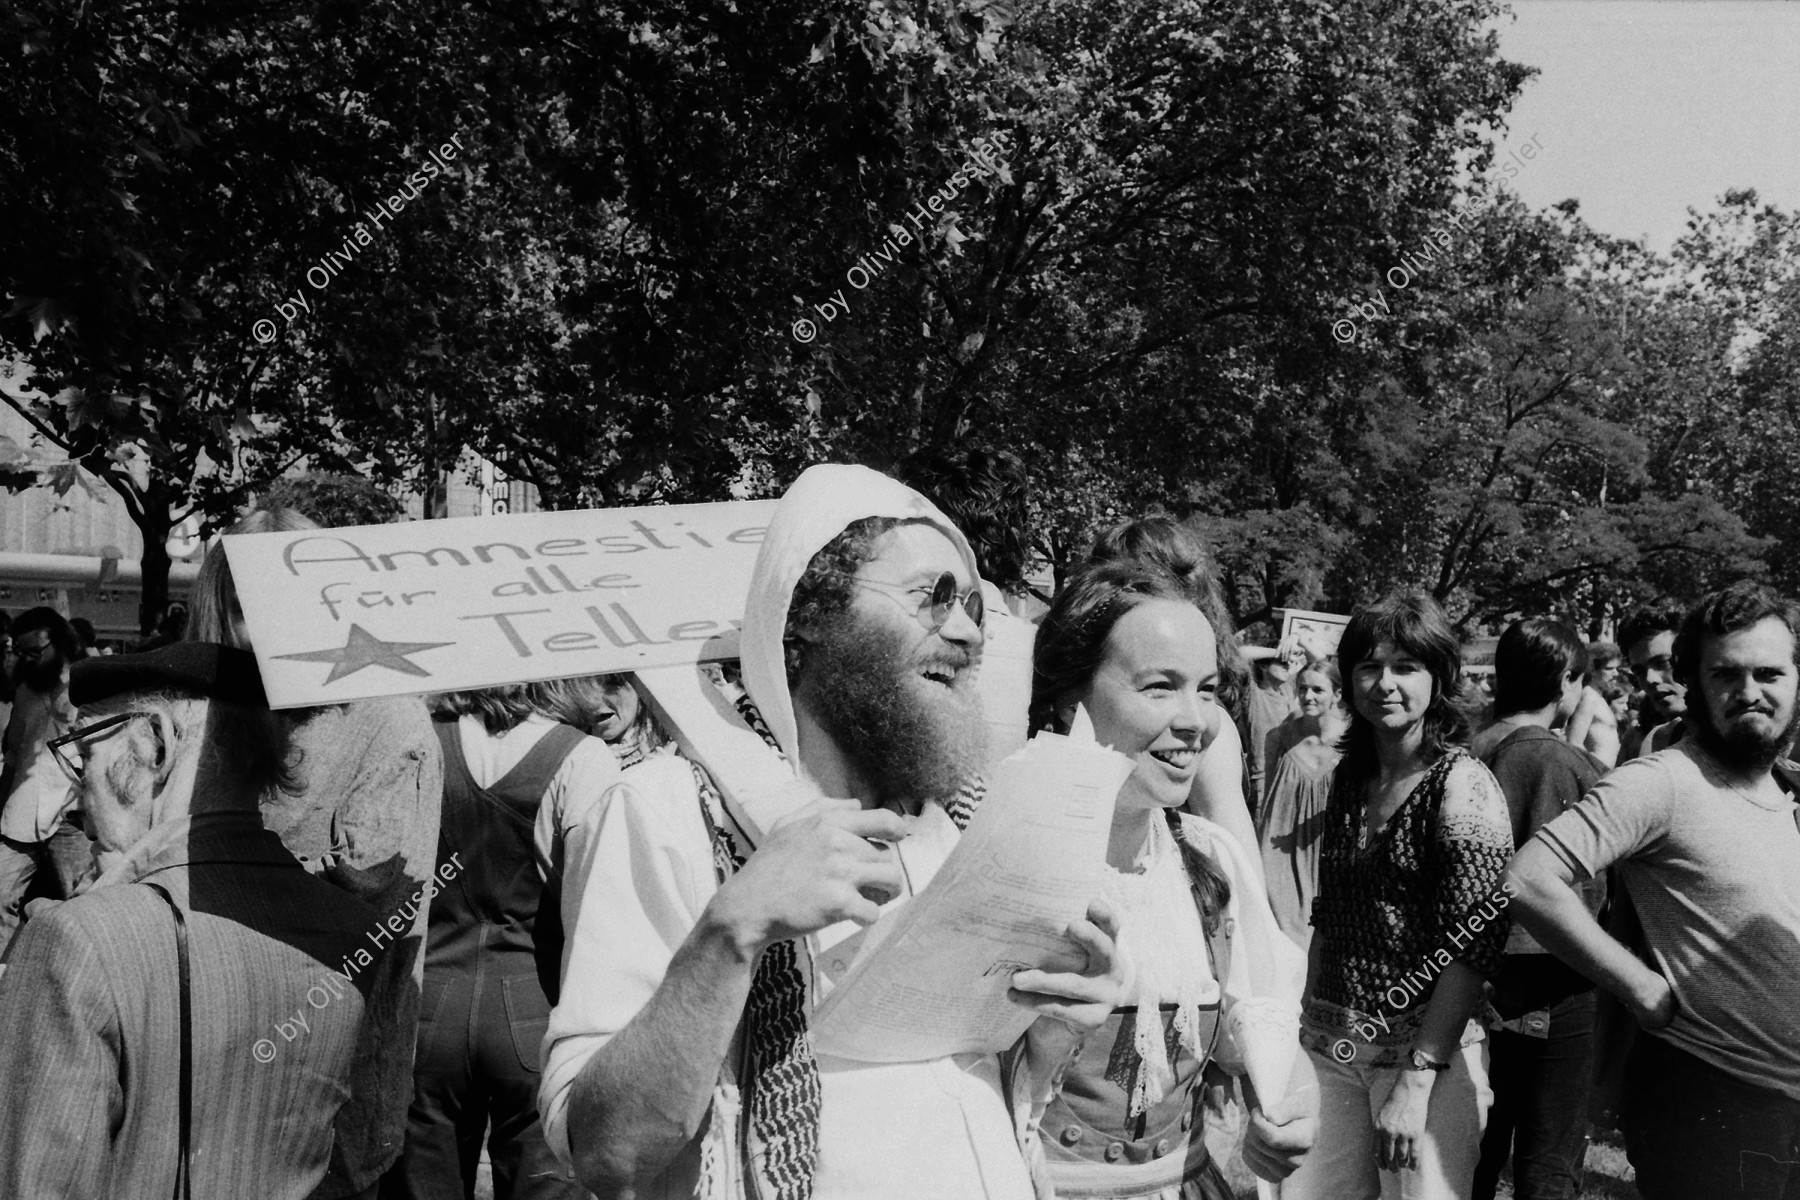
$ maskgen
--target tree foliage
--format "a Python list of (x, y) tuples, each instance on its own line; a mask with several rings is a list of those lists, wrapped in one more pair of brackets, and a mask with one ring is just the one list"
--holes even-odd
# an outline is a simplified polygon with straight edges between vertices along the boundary
[(0, 57), (16, 103), (0, 116), (0, 266), (5, 399), (34, 422), (41, 445), (0, 448), (0, 482), (103, 480), (145, 530), (148, 622), (167, 530), (192, 510), (216, 527), (295, 464), (428, 491), (466, 448), (536, 486), (549, 508), (774, 494), (806, 463), (845, 458), (888, 468), (912, 455), (979, 447), (1014, 451), (1031, 474), (1032, 540), (1059, 574), (1080, 558), (1095, 526), (1154, 506), (1191, 518), (1216, 545), (1239, 618), (1258, 622), (1279, 606), (1348, 608), (1397, 583), (1431, 589), (1467, 624), (1526, 610), (1558, 612), (1596, 629), (1634, 602), (1760, 572), (1799, 587), (1800, 480), (1784, 452), (1800, 425), (1800, 276), (1795, 218), (1733, 192), (1666, 259), (1586, 228), (1573, 204), (1533, 213), (1490, 181), (1509, 105), (1529, 72), (1498, 57), (1492, 0), (819, 0), (483, 4), (305, 1), (279, 10), (22, 0), (0, 13)]

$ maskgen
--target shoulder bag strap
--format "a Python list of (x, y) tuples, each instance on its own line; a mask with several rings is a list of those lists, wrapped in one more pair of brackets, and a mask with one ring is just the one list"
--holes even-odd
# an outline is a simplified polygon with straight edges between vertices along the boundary
[(179, 999), (179, 1044), (180, 1066), (178, 1113), (179, 1141), (176, 1185), (174, 1191), (174, 1200), (192, 1200), (191, 1155), (191, 1036), (191, 990), (189, 945), (185, 917), (168, 892), (160, 884), (148, 883), (148, 887), (168, 905), (174, 921), (178, 963)]

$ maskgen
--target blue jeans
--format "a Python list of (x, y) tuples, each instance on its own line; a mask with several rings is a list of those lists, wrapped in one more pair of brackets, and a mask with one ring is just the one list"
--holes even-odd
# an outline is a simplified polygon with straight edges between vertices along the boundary
[(1509, 1156), (1512, 1160), (1514, 1194), (1517, 1200), (1572, 1200), (1579, 1195), (1587, 1140), (1588, 1106), (1594, 1050), (1595, 993), (1588, 989), (1550, 1006), (1546, 1037), (1498, 1029), (1489, 1031), (1490, 1086), (1494, 1094), (1472, 1193), (1474, 1200), (1493, 1200), (1499, 1176)]
[(1640, 1194), (1647, 1200), (1800, 1200), (1800, 1102), (1744, 1083), (1655, 1035), (1639, 1036), (1626, 1065), (1622, 1126)]

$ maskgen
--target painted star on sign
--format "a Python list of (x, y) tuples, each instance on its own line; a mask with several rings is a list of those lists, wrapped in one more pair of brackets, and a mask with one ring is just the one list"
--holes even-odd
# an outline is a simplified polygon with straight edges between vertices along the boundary
[(273, 656), (279, 659), (332, 663), (332, 669), (325, 682), (329, 684), (368, 666), (382, 666), (402, 673), (419, 676), (429, 676), (430, 672), (408, 660), (407, 656), (454, 643), (415, 643), (389, 642), (376, 638), (358, 625), (352, 623), (346, 644), (340, 648)]

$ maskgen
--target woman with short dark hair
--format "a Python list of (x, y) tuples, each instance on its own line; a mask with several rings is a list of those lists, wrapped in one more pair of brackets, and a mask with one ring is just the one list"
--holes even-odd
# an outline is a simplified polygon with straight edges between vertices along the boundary
[(1507, 931), (1501, 876), (1513, 848), (1505, 801), (1491, 773), (1461, 747), (1467, 728), (1456, 701), (1461, 661), (1459, 641), (1435, 599), (1416, 593), (1397, 595), (1355, 613), (1338, 648), (1339, 667), (1349, 685), (1352, 715), (1326, 816), (1301, 1036), (1321, 1080), (1321, 1126), (1318, 1146), (1283, 1190), (1290, 1200), (1371, 1200), (1384, 1195), (1430, 1200), (1466, 1200), (1471, 1191), (1489, 1093), (1486, 1085), (1482, 1026), (1471, 1017), (1500, 961)]

